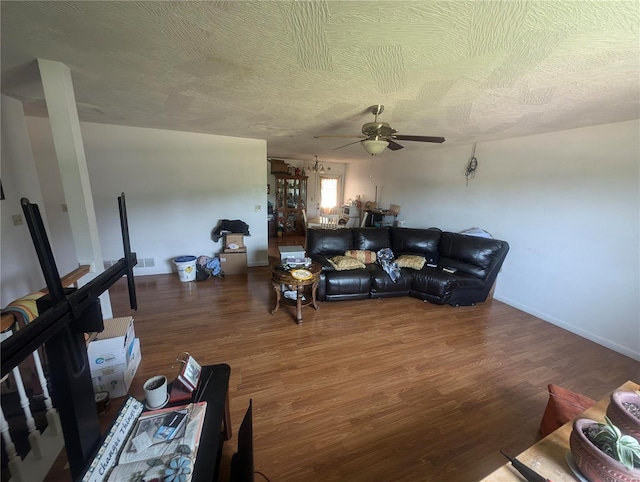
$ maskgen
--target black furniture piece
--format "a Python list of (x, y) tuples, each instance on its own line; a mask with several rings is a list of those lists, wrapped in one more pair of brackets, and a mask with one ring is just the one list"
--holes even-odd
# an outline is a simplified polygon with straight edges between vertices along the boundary
[[(208, 482), (218, 480), (219, 468), (224, 440), (230, 440), (232, 431), (230, 421), (228, 388), (230, 375), (230, 366), (226, 364), (216, 364), (203, 366), (199, 385), (191, 401), (195, 402), (206, 401), (207, 405), (196, 461), (193, 473), (192, 482)], [(183, 405), (190, 401), (181, 401), (174, 405)]]
[(230, 478), (231, 482), (254, 482), (253, 438), (252, 417), (252, 400), (250, 399), (248, 408), (240, 427), (238, 434), (238, 448), (236, 453), (232, 456)]
[[(449, 304), (453, 306), (469, 306), (486, 300), (509, 249), (508, 242), (444, 231), (437, 228), (420, 229), (393, 227), (344, 228), (335, 230), (307, 229), (306, 246), (307, 255), (322, 265), (316, 298), (321, 301), (331, 301), (402, 296), (410, 296), (437, 304)], [(327, 259), (337, 255), (344, 255), (346, 250), (366, 250), (375, 252), (384, 248), (390, 248), (396, 257), (409, 254), (423, 256), (427, 262), (421, 270), (402, 268), (400, 278), (394, 283), (379, 263), (366, 264), (365, 268), (336, 271)]]
[(1, 343), (1, 376), (6, 375), (43, 343), (48, 356), (52, 399), (60, 417), (71, 474), (75, 480), (83, 473), (85, 467), (99, 447), (101, 436), (84, 336), (85, 332), (100, 331), (104, 329), (98, 298), (123, 276), (127, 277), (131, 309), (137, 309), (133, 268), (137, 263), (136, 253), (131, 252), (125, 197), (123, 192), (118, 200), (124, 255), (118, 262), (77, 290), (67, 290), (63, 287), (38, 206), (29, 202), (28, 198), (22, 198), (21, 203), (49, 294), (37, 300), (40, 316)]

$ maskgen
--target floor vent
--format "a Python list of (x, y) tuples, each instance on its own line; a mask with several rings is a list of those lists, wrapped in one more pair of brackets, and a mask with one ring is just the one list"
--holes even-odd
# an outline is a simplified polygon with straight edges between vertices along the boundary
[[(135, 268), (156, 267), (155, 258), (143, 258), (136, 261), (138, 261)], [(104, 262), (104, 268), (106, 269), (118, 263), (118, 260), (109, 260)]]
[(144, 267), (154, 267), (155, 265), (155, 259), (153, 258), (147, 258), (139, 260), (139, 266)]

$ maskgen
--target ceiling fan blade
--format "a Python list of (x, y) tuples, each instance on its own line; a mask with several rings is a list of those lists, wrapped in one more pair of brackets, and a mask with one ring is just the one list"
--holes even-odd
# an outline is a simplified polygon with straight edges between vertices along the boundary
[(367, 137), (363, 135), (328, 135), (326, 136), (314, 136), (314, 138), (357, 138), (362, 139)]
[(387, 147), (388, 148), (391, 150), (395, 151), (398, 150), (403, 149), (403, 146), (397, 143), (390, 139), (389, 138), (388, 143), (389, 143)]
[(417, 136), (407, 135), (394, 135), (393, 138), (399, 140), (417, 141), (422, 142), (443, 143), (446, 139), (443, 137)]
[(360, 143), (362, 141), (356, 141), (349, 143), (333, 149), (334, 150), (340, 149), (344, 147), (346, 147), (356, 143)]

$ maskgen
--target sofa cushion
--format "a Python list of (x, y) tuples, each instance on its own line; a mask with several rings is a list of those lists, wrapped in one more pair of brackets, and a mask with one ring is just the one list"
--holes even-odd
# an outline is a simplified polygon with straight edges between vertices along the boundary
[(452, 292), (459, 284), (457, 277), (451, 274), (446, 273), (439, 269), (435, 268), (426, 267), (413, 273), (412, 290), (429, 294), (443, 300), (445, 303), (450, 297)]
[(391, 231), (391, 247), (396, 254), (414, 254), (424, 256), (429, 264), (437, 264), (439, 252), (439, 244), (442, 233), (441, 229), (435, 228), (422, 229), (408, 228), (393, 228)]
[(353, 234), (353, 245), (355, 249), (377, 251), (383, 248), (387, 248), (391, 247), (390, 228), (381, 228), (371, 227), (369, 228), (352, 228)]
[(376, 254), (374, 251), (364, 250), (347, 250), (343, 255), (354, 258), (366, 264), (372, 263), (376, 263)]
[(322, 255), (326, 256), (339, 255), (344, 255), (345, 251), (353, 249), (353, 241), (352, 234), (350, 229), (308, 229), (306, 235), (306, 244), (307, 256)]
[(506, 242), (494, 239), (490, 239), (449, 232), (444, 232), (441, 237), (439, 249), (440, 257), (438, 264), (441, 266), (447, 266), (482, 279), (484, 279), (493, 266), (503, 260), (509, 245)]
[(329, 263), (333, 266), (335, 270), (339, 271), (352, 270), (361, 268), (365, 268), (365, 264), (355, 258), (347, 256), (335, 256), (328, 259)]
[(324, 272), (326, 283), (326, 295), (330, 297), (335, 295), (354, 294), (368, 294), (371, 288), (371, 277), (367, 269), (362, 268), (353, 270), (341, 271), (328, 271)]
[(386, 271), (378, 264), (366, 265), (371, 277), (371, 293), (374, 294), (404, 292), (408, 294), (412, 284), (412, 277), (411, 270), (402, 269), (399, 278), (394, 282)]
[(422, 256), (412, 255), (400, 255), (396, 261), (399, 267), (404, 268), (408, 268), (416, 270), (422, 269), (426, 262), (426, 258)]
[(460, 272), (453, 274), (447, 273), (437, 268), (433, 268), (425, 266), (421, 271), (413, 271), (413, 279), (411, 289), (417, 292), (427, 293), (432, 296), (436, 297), (446, 304), (451, 299), (454, 290), (476, 290), (484, 287), (484, 282), (480, 279), (470, 275)]

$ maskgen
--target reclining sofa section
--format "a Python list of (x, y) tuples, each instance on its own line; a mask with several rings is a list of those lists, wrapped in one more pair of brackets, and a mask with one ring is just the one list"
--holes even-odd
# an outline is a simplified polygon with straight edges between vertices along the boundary
[[(508, 243), (504, 241), (442, 231), (437, 228), (419, 229), (391, 227), (374, 228), (308, 229), (306, 239), (306, 254), (323, 267), (320, 277), (316, 298), (321, 301), (332, 301), (403, 296), (407, 295), (437, 304), (449, 304), (453, 306), (468, 306), (485, 301), (509, 249)], [(366, 264), (364, 268), (337, 271), (327, 259), (344, 253), (348, 250), (367, 250), (376, 252), (384, 248), (391, 248), (396, 258), (402, 255), (418, 255), (427, 259), (422, 269), (401, 268), (401, 277), (394, 283), (379, 263)], [(455, 273), (446, 272), (442, 268), (453, 268)]]

